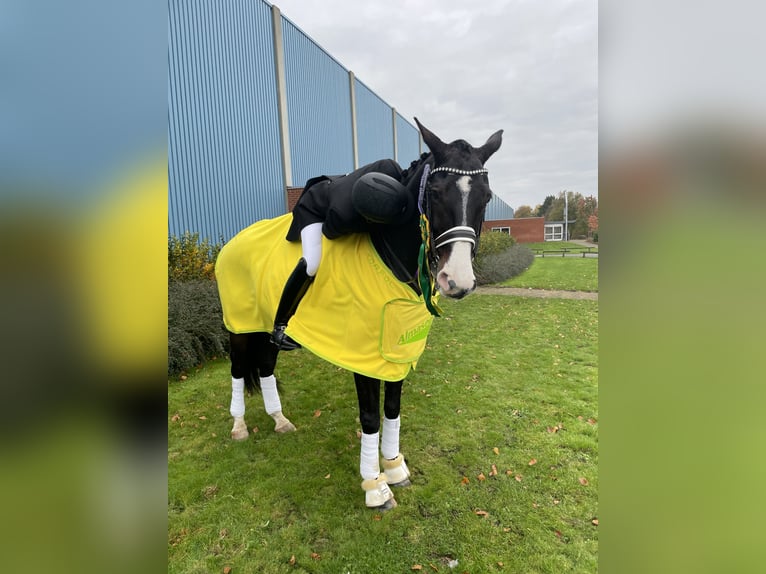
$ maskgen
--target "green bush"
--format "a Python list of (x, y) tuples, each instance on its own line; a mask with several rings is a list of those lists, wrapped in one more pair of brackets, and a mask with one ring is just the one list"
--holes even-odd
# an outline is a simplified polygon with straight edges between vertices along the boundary
[(215, 281), (202, 279), (193, 281), (178, 281), (170, 282), (168, 288), (168, 375), (176, 375), (213, 357), (227, 354), (229, 350), (229, 338), (222, 321), (222, 310)]
[(592, 242), (597, 243), (598, 243), (598, 231), (597, 231), (593, 233), (593, 235)]
[(515, 245), (510, 248), (498, 253), (492, 253), (487, 255), (475, 264), (475, 272), (477, 279), (477, 284), (482, 285), (500, 283), (516, 276), (520, 274), (531, 266), (534, 261), (534, 254), (528, 247), (520, 245)]
[(478, 263), (485, 257), (489, 255), (502, 253), (516, 244), (515, 238), (508, 234), (495, 231), (486, 231), (481, 234), (478, 251), (475, 259)]
[(198, 233), (191, 233), (187, 231), (181, 237), (171, 236), (168, 241), (168, 277), (170, 282), (177, 281), (186, 281), (202, 279), (213, 279), (215, 262), (223, 244), (219, 243), (213, 244), (206, 238), (200, 242)]

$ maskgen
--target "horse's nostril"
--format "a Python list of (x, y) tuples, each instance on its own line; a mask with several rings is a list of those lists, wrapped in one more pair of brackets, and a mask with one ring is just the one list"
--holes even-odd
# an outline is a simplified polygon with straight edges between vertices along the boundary
[(457, 288), (457, 286), (454, 280), (450, 279), (449, 281), (448, 279), (448, 283), (450, 290), (453, 290)]

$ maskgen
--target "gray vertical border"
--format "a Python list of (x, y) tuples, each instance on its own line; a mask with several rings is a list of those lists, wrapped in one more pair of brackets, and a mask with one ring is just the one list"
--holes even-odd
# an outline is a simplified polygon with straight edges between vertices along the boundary
[[(276, 74), (277, 101), (279, 121), (282, 167), (286, 187), (292, 186), (292, 171), (290, 149), (286, 85), (281, 12), (276, 5), (271, 5), (274, 45), (274, 54)], [(284, 196), (286, 210), (288, 208), (286, 192)]]
[(398, 162), (398, 142), (396, 120), (396, 110), (393, 106), (391, 109), (392, 115), (392, 123), (393, 145), (393, 159)]
[(356, 170), (359, 166), (358, 139), (357, 128), (357, 112), (356, 105), (355, 82), (355, 77), (353, 71), (348, 71), (349, 79), (350, 98), (351, 116), (352, 141), (353, 155), (353, 166)]

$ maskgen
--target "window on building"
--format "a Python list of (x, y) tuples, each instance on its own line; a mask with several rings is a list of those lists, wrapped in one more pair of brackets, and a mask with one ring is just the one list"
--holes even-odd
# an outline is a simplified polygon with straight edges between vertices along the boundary
[(563, 224), (551, 224), (549, 225), (545, 225), (544, 229), (545, 233), (544, 237), (545, 241), (563, 241)]
[(510, 227), (493, 227), (492, 226), (491, 231), (503, 233), (510, 235)]

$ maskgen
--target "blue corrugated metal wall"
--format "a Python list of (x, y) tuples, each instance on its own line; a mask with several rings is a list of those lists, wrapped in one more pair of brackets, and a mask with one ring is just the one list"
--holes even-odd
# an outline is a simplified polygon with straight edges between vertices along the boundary
[(392, 112), (391, 107), (359, 80), (355, 78), (355, 90), (357, 117), (358, 151), (359, 166), (381, 159), (394, 159), (392, 120)]
[(409, 123), (396, 111), (397, 147), (397, 156), (399, 164), (405, 167), (412, 161), (419, 157), (419, 133), (417, 129)]
[(293, 185), (300, 186), (308, 179), (320, 174), (343, 174), (353, 170), (353, 150), (349, 77), (348, 71), (339, 64), (287, 19), (283, 19), (283, 34), (291, 156), (292, 160)]
[(186, 229), (217, 241), (222, 235), (226, 240), (256, 219), (279, 215), (285, 211), (284, 180), (281, 166), (276, 93), (274, 87), (275, 70), (270, 9), (266, 3), (246, 0), (229, 0), (225, 4), (210, 0), (169, 0), (169, 118), (169, 234), (181, 235)]
[[(485, 217), (486, 221), (510, 219), (514, 218), (514, 210), (501, 199), (493, 193), (492, 198), (487, 206)], [(491, 174), (490, 172), (490, 187), (491, 185)]]
[[(265, 0), (169, 0), (168, 59), (169, 235), (179, 235), (188, 230), (213, 240), (228, 239), (254, 221), (283, 214), (286, 208), (285, 179), (282, 163), (272, 8)], [(291, 22), (281, 16), (289, 142), (293, 186), (302, 186), (308, 178), (321, 174), (340, 174), (353, 170), (353, 142), (349, 72)], [(359, 165), (394, 156), (392, 108), (362, 83), (355, 80)], [(398, 160), (404, 167), (418, 155), (418, 131), (397, 114)]]

